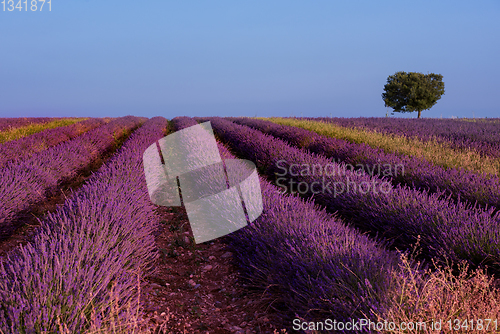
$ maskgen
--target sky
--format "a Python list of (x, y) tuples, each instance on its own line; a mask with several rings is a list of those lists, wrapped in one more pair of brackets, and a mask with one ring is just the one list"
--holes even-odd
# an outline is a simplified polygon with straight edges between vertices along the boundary
[[(442, 74), (446, 92), (434, 107), (422, 112), (422, 117), (500, 117), (500, 105), (497, 100), (500, 90), (500, 1), (422, 0), (373, 1), (297, 0), (124, 1), (112, 0), (55, 0), (34, 11), (30, 7), (9, 11), (9, 1), (0, 4), (0, 117), (95, 117), (131, 115), (150, 117), (213, 116), (385, 117), (389, 109), (385, 107), (381, 95), (388, 76), (398, 71)], [(416, 113), (397, 114), (393, 117), (416, 117)]]

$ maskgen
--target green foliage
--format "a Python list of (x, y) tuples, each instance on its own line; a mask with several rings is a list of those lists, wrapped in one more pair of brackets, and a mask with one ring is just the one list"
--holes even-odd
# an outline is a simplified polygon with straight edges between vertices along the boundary
[(404, 72), (400, 71), (388, 77), (387, 83), (384, 87), (384, 92), (382, 95), (386, 107), (391, 107), (396, 112), (411, 112), (418, 111), (418, 118), (420, 118), (421, 112), (423, 110), (429, 109), (434, 106), (444, 93), (444, 84), (442, 81), (443, 75), (431, 73), (425, 74), (414, 72)]

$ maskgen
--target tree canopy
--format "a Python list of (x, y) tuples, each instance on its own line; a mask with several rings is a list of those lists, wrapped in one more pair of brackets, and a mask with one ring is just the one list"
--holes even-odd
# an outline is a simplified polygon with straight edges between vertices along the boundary
[(414, 72), (405, 72), (399, 71), (387, 78), (387, 83), (384, 87), (384, 92), (382, 95), (386, 107), (394, 108), (394, 112), (411, 112), (418, 111), (418, 119), (421, 115), (421, 111), (428, 109), (435, 105), (444, 93), (444, 83), (442, 82), (443, 76), (435, 73), (426, 74)]

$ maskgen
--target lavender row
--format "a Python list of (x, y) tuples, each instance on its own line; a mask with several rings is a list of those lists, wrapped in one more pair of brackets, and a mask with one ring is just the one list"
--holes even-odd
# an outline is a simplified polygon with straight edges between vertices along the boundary
[(6, 165), (7, 162), (16, 159), (25, 159), (33, 154), (73, 138), (106, 123), (105, 119), (100, 119), (94, 118), (62, 127), (44, 130), (44, 131), (16, 140), (9, 141), (0, 146), (0, 168)]
[[(58, 322), (67, 325), (69, 333), (83, 333), (87, 329), (91, 309), (96, 311), (94, 323), (103, 322), (114, 307), (120, 315), (130, 302), (136, 301), (138, 297), (137, 275), (151, 268), (151, 264), (156, 258), (153, 232), (157, 227), (158, 218), (154, 213), (154, 205), (150, 202), (145, 182), (141, 155), (149, 145), (163, 136), (167, 122), (164, 118), (158, 117), (149, 120), (131, 136), (109, 161), (87, 180), (86, 184), (70, 196), (63, 205), (45, 219), (33, 242), (8, 254), (7, 260), (0, 265), (0, 330), (7, 333), (59, 332)], [(119, 296), (115, 306), (112, 298)]]
[(307, 149), (312, 152), (349, 164), (360, 171), (364, 171), (371, 175), (384, 176), (389, 177), (394, 185), (402, 184), (419, 189), (423, 189), (433, 192), (440, 192), (444, 191), (454, 199), (466, 201), (496, 208), (500, 208), (500, 179), (496, 177), (489, 177), (461, 169), (449, 168), (448, 169), (432, 164), (425, 159), (385, 152), (381, 149), (371, 147), (365, 144), (359, 144), (340, 139), (323, 136), (311, 131), (300, 128), (276, 124), (269, 121), (246, 118), (229, 118), (234, 122), (254, 128), (263, 132), (287, 141), (289, 144)]
[(79, 171), (89, 165), (101, 154), (115, 145), (117, 139), (121, 138), (143, 122), (142, 118), (127, 116), (118, 119), (88, 132), (80, 136), (33, 155), (27, 159), (12, 162), (0, 169), (0, 181), (3, 185), (0, 189), (0, 239), (9, 235), (18, 227), (14, 219), (19, 213), (30, 208), (33, 204), (45, 200), (63, 182), (75, 177)]
[(210, 118), (216, 134), (227, 143), (241, 156), (256, 162), (260, 171), (269, 177), (284, 191), (293, 191), (308, 197), (313, 196), (316, 203), (324, 206), (331, 212), (337, 212), (348, 222), (393, 241), (393, 246), (400, 248), (407, 248), (419, 241), (424, 255), (444, 261), (450, 260), (456, 262), (464, 259), (474, 266), (490, 265), (493, 271), (498, 271), (500, 260), (500, 213), (493, 214), (493, 210), (474, 208), (461, 202), (456, 203), (435, 193), (431, 194), (399, 185), (393, 188), (388, 180), (351, 171), (344, 163), (338, 163), (321, 155), (314, 154), (306, 150), (289, 146), (286, 142), (245, 126), (238, 125), (227, 120), (216, 118)]
[[(263, 297), (273, 302), (273, 307), (283, 309), (287, 317), (283, 322), (289, 326), (293, 318), (297, 316), (306, 318), (311, 321), (332, 318), (338, 321), (361, 318), (374, 317), (374, 312), (382, 313), (387, 307), (386, 303), (394, 293), (395, 284), (391, 272), (398, 269), (398, 257), (395, 253), (385, 250), (383, 246), (352, 228), (346, 226), (338, 219), (318, 207), (311, 201), (305, 201), (298, 197), (279, 193), (279, 189), (260, 177), (263, 202), (263, 214), (252, 223), (226, 237), (234, 254), (234, 258), (245, 280), (253, 287), (265, 292)], [(172, 122), (177, 130), (197, 124), (195, 120), (185, 117), (172, 119)], [(235, 158), (223, 145), (219, 144), (219, 150), (223, 159), (231, 159)]]
[(56, 120), (59, 118), (39, 117), (34, 117), (32, 118), (0, 118), (0, 131), (3, 131), (11, 129), (29, 125), (32, 124), (38, 124), (45, 123)]
[(410, 119), (388, 118), (310, 118), (310, 120), (314, 120), (334, 123), (344, 127), (351, 127), (368, 130), (374, 130), (386, 134), (392, 134), (400, 136), (415, 137), (424, 140), (429, 140), (434, 138), (439, 142), (446, 143), (455, 148), (462, 149), (472, 149), (476, 150), (482, 154), (496, 157), (500, 157), (500, 123), (498, 119), (492, 120), (478, 120), (474, 122), (468, 121), (441, 119)]

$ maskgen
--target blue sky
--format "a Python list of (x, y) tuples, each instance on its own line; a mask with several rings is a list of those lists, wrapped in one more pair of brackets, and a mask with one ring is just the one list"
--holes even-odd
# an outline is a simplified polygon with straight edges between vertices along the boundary
[[(47, 6), (41, 11), (4, 11), (0, 3), (0, 117), (34, 116), (117, 116), (129, 114), (150, 117), (160, 115), (170, 118), (177, 116), (291, 116), (383, 117), (387, 113), (381, 95), (388, 76), (400, 71), (442, 73), (446, 92), (433, 108), (422, 112), (423, 117), (474, 117), (500, 117), (498, 97), (500, 90), (500, 4), (499, 0), (457, 1), (437, 0), (359, 1), (232, 0), (184, 1), (52, 0), (50, 12)], [(416, 117), (416, 112), (401, 116)]]

